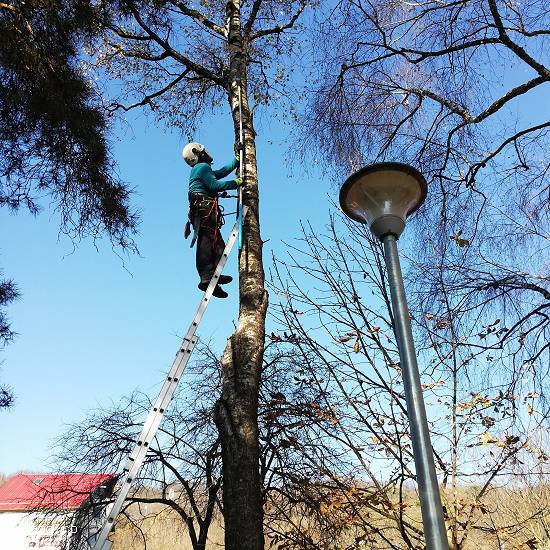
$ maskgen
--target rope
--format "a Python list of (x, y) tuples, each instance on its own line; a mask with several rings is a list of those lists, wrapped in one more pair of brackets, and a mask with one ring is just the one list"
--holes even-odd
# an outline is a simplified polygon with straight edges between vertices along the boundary
[(239, 169), (239, 176), (243, 179), (243, 183), (238, 190), (237, 212), (238, 226), (239, 230), (238, 237), (238, 250), (242, 250), (242, 211), (243, 207), (242, 198), (242, 187), (245, 183), (244, 162), (244, 148), (242, 110), (242, 102), (241, 81), (240, 76), (235, 80), (238, 87), (239, 115), (239, 160), (240, 164)]
[(215, 221), (212, 227), (212, 246), (215, 250), (217, 244), (218, 234), (221, 228), (225, 223), (225, 219), (224, 208), (219, 204), (218, 197), (214, 197), (210, 209), (207, 214), (203, 219), (200, 226), (201, 230), (205, 230), (212, 215), (216, 216), (215, 217)]

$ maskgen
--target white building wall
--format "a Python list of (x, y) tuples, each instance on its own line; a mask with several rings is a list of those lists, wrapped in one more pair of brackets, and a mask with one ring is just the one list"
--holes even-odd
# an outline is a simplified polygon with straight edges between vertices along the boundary
[(60, 550), (62, 541), (62, 534), (59, 530), (59, 526), (52, 524), (51, 516), (48, 518), (49, 526), (40, 525), (43, 514), (22, 512), (9, 512), (0, 512), (0, 550)]

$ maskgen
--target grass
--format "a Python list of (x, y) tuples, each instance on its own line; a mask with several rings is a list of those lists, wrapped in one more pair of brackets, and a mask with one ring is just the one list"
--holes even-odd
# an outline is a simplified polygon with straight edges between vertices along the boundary
[[(526, 487), (503, 487), (490, 492), (480, 503), (472, 500), (473, 489), (464, 487), (459, 490), (460, 505), (459, 521), (465, 525), (469, 518), (468, 536), (459, 550), (550, 550), (550, 487), (547, 483)], [(193, 550), (186, 528), (178, 515), (170, 509), (157, 505), (140, 506), (134, 505), (129, 510), (132, 521), (124, 520), (113, 537), (113, 550), (144, 550), (144, 536), (147, 550)], [(311, 542), (284, 546), (282, 541), (275, 543), (271, 548), (340, 550), (358, 548), (370, 548), (383, 550), (389, 546), (375, 536), (358, 542), (357, 536), (362, 530), (361, 524), (354, 524), (353, 519), (331, 539), (319, 532), (319, 524), (304, 516), (293, 518), (292, 522), (307, 530)], [(223, 548), (223, 519), (219, 516), (214, 519), (209, 532), (208, 550)], [(377, 516), (369, 509), (369, 521), (380, 526), (385, 522), (387, 535), (393, 533), (392, 537), (396, 542), (400, 541), (400, 548), (407, 548), (398, 534), (382, 515)], [(418, 504), (412, 492), (407, 499), (406, 514), (411, 521), (418, 524), (421, 515)], [(338, 521), (339, 510), (332, 510), (327, 520)], [(291, 523), (278, 522), (283, 531), (291, 532)], [(443, 495), (449, 507), (450, 495)], [(266, 548), (270, 548), (270, 541), (266, 540)]]

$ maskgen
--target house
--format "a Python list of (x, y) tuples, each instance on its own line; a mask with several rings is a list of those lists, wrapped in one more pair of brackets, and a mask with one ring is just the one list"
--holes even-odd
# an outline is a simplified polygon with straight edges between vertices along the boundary
[[(30, 550), (34, 549), (51, 550), (85, 548), (84, 544), (74, 543), (74, 541), (84, 541), (95, 531), (105, 513), (105, 501), (111, 494), (117, 477), (112, 474), (41, 474), (21, 473), (11, 476), (0, 488), (0, 547), (4, 550)], [(73, 544), (67, 544), (72, 538)]]

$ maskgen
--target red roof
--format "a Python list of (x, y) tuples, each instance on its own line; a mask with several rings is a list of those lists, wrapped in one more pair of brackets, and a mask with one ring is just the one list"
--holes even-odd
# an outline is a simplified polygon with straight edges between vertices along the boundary
[(100, 485), (113, 478), (114, 474), (32, 474), (27, 473), (12, 475), (0, 488), (0, 511), (30, 510), (40, 508), (76, 509), (86, 500), (91, 492)]

